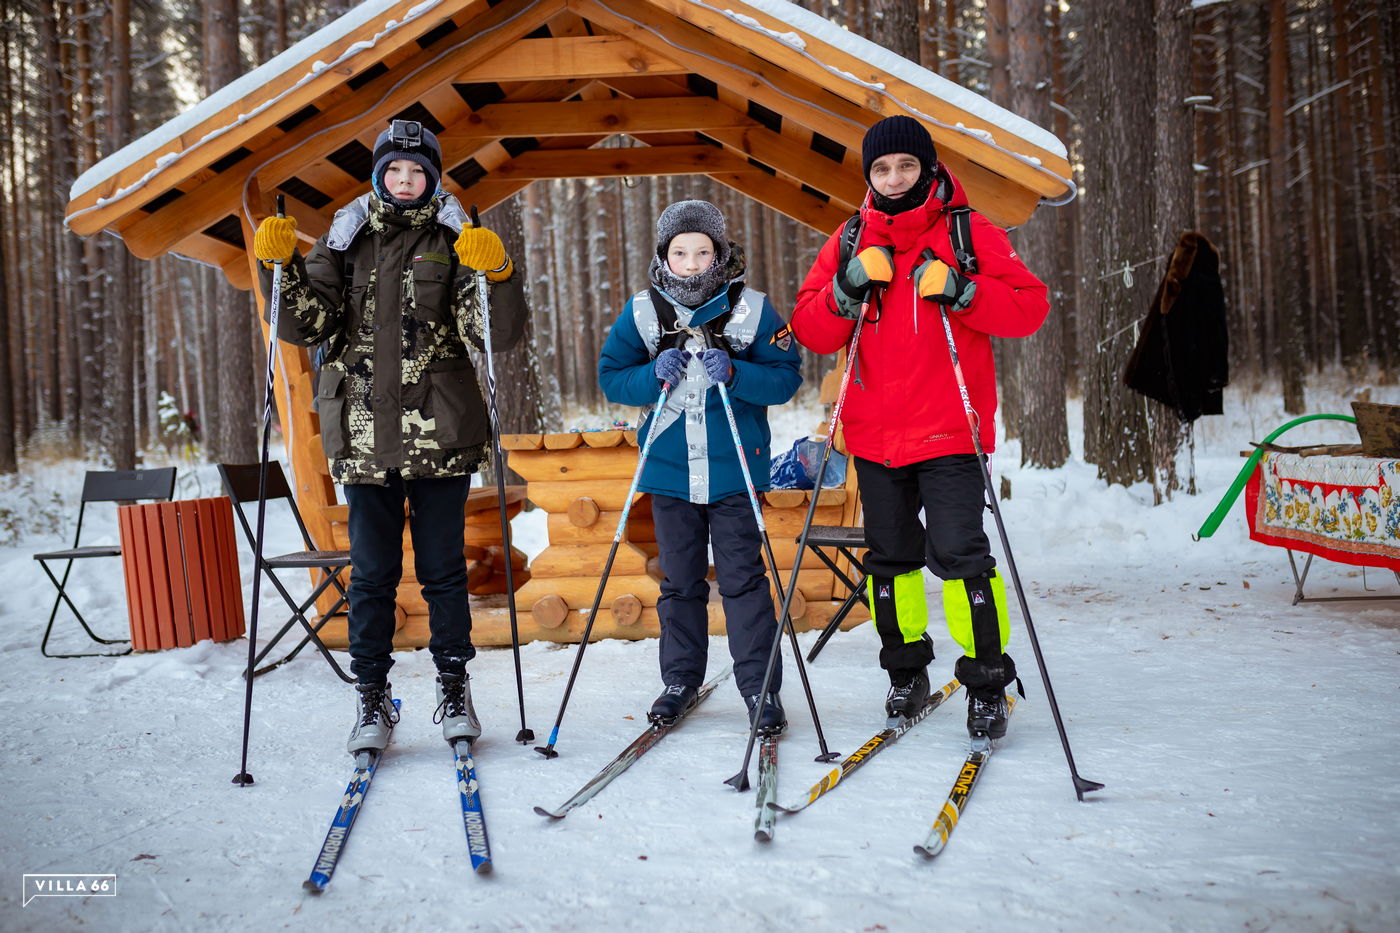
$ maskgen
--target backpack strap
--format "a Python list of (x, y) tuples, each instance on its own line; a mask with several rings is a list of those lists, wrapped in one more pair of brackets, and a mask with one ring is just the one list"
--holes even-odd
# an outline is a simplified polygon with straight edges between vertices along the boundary
[(965, 275), (977, 274), (978, 266), (972, 240), (971, 223), (972, 208), (965, 205), (949, 209), (948, 214), (950, 243), (959, 268), (959, 272)]
[(837, 270), (844, 269), (854, 255), (859, 241), (861, 230), (861, 215), (857, 213), (847, 220), (843, 226), (840, 234)]
[[(676, 310), (660, 290), (653, 286), (648, 290), (660, 330), (660, 337), (656, 352), (658, 356), (667, 349), (682, 347), (688, 334), (678, 329)], [(744, 287), (742, 282), (730, 283), (728, 291), (729, 307), (724, 313), (700, 326), (707, 332), (713, 345), (732, 357), (733, 349), (724, 334), (735, 304), (739, 300)]]

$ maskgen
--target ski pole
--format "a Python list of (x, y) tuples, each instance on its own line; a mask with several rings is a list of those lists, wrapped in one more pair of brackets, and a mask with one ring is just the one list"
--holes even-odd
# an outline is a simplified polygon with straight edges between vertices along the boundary
[(579, 646), (547, 745), (538, 746), (534, 749), (548, 759), (556, 758), (558, 754), (554, 749), (562, 721), (590, 636), (612, 566), (624, 532), (631, 507), (651, 445), (656, 435), (661, 412), (671, 388), (670, 383), (664, 383), (652, 411), (650, 426), (639, 453), (637, 466), (624, 502), (617, 526)]
[[(980, 442), (978, 415), (971, 404), (946, 306), (939, 304), (941, 319), (962, 403), (967, 416), (975, 452), (979, 462), (990, 505), (1041, 678), (1071, 774), (1077, 797), (1082, 802), (1085, 793), (1104, 788), (1102, 783), (1083, 778), (1077, 771), (1064, 724), (1058, 706), (1011, 549), (991, 477), (988, 458)], [(926, 250), (921, 259), (933, 259), (932, 250)]]
[[(524, 745), (536, 737), (526, 724), (515, 590), (513, 583), (513, 569), (510, 526), (506, 508), (505, 475), (506, 466), (500, 440), (501, 429), (497, 405), (491, 334), (489, 287), (484, 270), (476, 270), (476, 289), (481, 302), (483, 323), (483, 339), (493, 446), (499, 512), (505, 562), (506, 587), (521, 727), (514, 740)], [(477, 206), (473, 205), (470, 211), (472, 227), (480, 227)]]
[[(800, 536), (792, 570), (778, 616), (787, 619), (820, 493), (851, 374), (854, 367), (861, 333), (872, 296), (868, 296), (861, 306), (847, 351), (847, 359), (829, 421), (826, 439), (814, 486)], [(758, 730), (754, 724), (750, 730), (740, 771), (724, 782), (741, 792), (749, 789), (748, 770)], [(768, 659), (762, 691), (765, 696), (770, 685), (782, 639), (775, 639)], [(833, 756), (819, 760), (833, 760)]]
[[(245, 695), (240, 769), (231, 782), (242, 787), (253, 784), (254, 780), (247, 767), (258, 621), (266, 510), (266, 482), (270, 443), (270, 430), (273, 399), (278, 326), (281, 304), (280, 290), (283, 268), (283, 262), (274, 262), (269, 309), (269, 332), (258, 484), (258, 503), (254, 547), (254, 577), (248, 635), (248, 659), (245, 674)], [(285, 196), (278, 194), (276, 198), (276, 217), (285, 218)]]
[[(724, 383), (716, 383), (744, 478), (747, 492), (756, 523), (761, 535), (768, 568), (776, 587), (780, 579), (778, 568), (745, 454), (727, 388)], [(788, 634), (819, 743), (820, 753), (815, 760), (825, 762), (833, 760), (838, 756), (827, 747), (801, 651), (796, 638), (795, 628), (790, 618), (784, 613), (779, 620), (775, 640), (780, 640), (784, 628)], [(767, 676), (760, 694), (760, 705), (767, 694), (768, 679)], [(710, 348), (714, 346), (708, 333), (703, 333), (703, 337)], [(756, 714), (750, 731), (756, 731), (758, 718)], [(818, 494), (814, 489), (813, 498)]]

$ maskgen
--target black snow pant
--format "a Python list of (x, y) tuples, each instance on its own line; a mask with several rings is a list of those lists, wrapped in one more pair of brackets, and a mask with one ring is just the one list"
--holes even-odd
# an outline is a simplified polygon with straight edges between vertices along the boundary
[(470, 483), (470, 476), (416, 479), (405, 482), (395, 470), (390, 472), (387, 485), (353, 484), (342, 487), (347, 501), (352, 569), (348, 597), (348, 630), (352, 672), (360, 683), (384, 683), (394, 662), (390, 655), (395, 627), (395, 599), (403, 568), (402, 542), (405, 498), (410, 505), (409, 524), (413, 543), (416, 575), (428, 606), (430, 633), (429, 649), (440, 672), (461, 673), (476, 651), (470, 640), (472, 621), (469, 608), (464, 543), (464, 511)]
[[(762, 539), (747, 495), (735, 495), (707, 504), (697, 504), (678, 498), (652, 494), (652, 512), (664, 578), (657, 607), (660, 620), (660, 669), (664, 685), (700, 686), (705, 680), (708, 642), (708, 543), (713, 541), (713, 556), (736, 682), (742, 696), (756, 695), (762, 686), (768, 656), (777, 631), (776, 614), (762, 555)], [(779, 691), (782, 673), (780, 656), (769, 690)]]
[[(983, 526), (985, 487), (981, 465), (974, 454), (953, 454), (894, 468), (858, 457), (854, 458), (861, 491), (867, 552), (862, 563), (870, 579), (873, 613), (881, 640), (880, 665), (885, 670), (902, 674), (924, 668), (934, 657), (931, 640), (922, 634), (928, 623), (920, 570), (926, 566), (943, 581), (985, 578), (996, 567)], [(993, 634), (996, 630), (996, 613), (990, 615)], [(902, 619), (898, 606), (901, 602), (905, 608)], [(981, 627), (974, 615), (973, 630)]]

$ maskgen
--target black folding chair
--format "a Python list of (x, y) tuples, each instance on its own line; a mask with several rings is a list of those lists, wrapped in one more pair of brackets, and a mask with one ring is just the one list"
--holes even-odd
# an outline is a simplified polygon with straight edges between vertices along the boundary
[[(169, 501), (174, 493), (176, 468), (169, 468), (123, 471), (88, 471), (85, 477), (73, 546), (69, 549), (33, 555), (58, 590), (41, 644), (41, 652), (45, 657), (64, 658), (118, 656), (130, 653), (132, 649), (110, 653), (50, 654), (47, 647), (60, 603), (66, 603), (86, 633), (94, 642), (105, 645), (130, 644), (130, 639), (104, 639), (94, 633), (67, 594), (66, 588), (74, 561), (88, 558), (121, 556), (121, 545), (79, 546), (86, 506), (89, 502), (158, 500)], [(48, 561), (67, 560), (61, 581), (49, 568)]]
[[(257, 557), (256, 534), (241, 507), (246, 503), (257, 503), (261, 464), (219, 464), (218, 469), (224, 489), (235, 506), (235, 513), (258, 563), (258, 570), (264, 573), (292, 611), (292, 616), (253, 659), (251, 674), (255, 677), (281, 666), (292, 660), (309, 643), (314, 643), (333, 670), (344, 682), (353, 683), (355, 679), (343, 670), (320, 640), (319, 632), (333, 618), (341, 613), (347, 602), (347, 591), (339, 576), (351, 566), (349, 551), (343, 550), (321, 550), (316, 547), (301, 516), (294, 496), (279, 462), (272, 460), (267, 463), (265, 500), (285, 499), (296, 522), (305, 546), (305, 550), (272, 557)], [(321, 576), (309, 597), (299, 604), (278, 578), (275, 570), (321, 570)], [(298, 621), (306, 631), (306, 635), (291, 652), (279, 660), (263, 667), (257, 666)], [(329, 611), (313, 626), (305, 614), (331, 585), (340, 594)]]
[(869, 602), (865, 592), (866, 573), (861, 569), (859, 581), (854, 581), (842, 571), (835, 561), (823, 548), (830, 548), (849, 561), (857, 569), (861, 568), (861, 562), (853, 551), (867, 547), (862, 527), (812, 525), (808, 532), (807, 545), (851, 592), (816, 640), (806, 659), (811, 663), (839, 628), (840, 624), (858, 601), (868, 606)]

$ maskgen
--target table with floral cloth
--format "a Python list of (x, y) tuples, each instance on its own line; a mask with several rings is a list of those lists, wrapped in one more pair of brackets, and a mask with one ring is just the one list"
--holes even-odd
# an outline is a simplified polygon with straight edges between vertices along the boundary
[[(1382, 568), (1400, 574), (1400, 460), (1358, 456), (1305, 456), (1268, 451), (1260, 461), (1246, 488), (1246, 510), (1251, 539), (1261, 542), (1351, 565)], [(1298, 580), (1298, 598), (1302, 598), (1302, 580)]]

